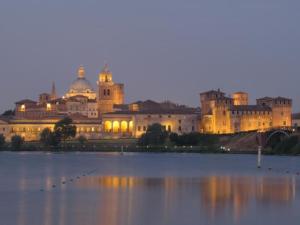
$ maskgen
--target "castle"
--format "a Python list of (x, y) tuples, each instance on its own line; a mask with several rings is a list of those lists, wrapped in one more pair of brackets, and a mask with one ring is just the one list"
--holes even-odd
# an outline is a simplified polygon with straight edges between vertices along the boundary
[(110, 69), (106, 64), (99, 74), (96, 91), (86, 78), (84, 66), (80, 66), (77, 72), (77, 77), (71, 84), (65, 95), (61, 97), (57, 96), (55, 85), (53, 82), (51, 93), (41, 93), (37, 101), (26, 99), (16, 102), (15, 112), (14, 116), (0, 116), (0, 132), (9, 140), (14, 135), (21, 135), (27, 141), (33, 141), (38, 140), (41, 132), (44, 128), (54, 129), (55, 123), (66, 116), (71, 117), (77, 128), (77, 136), (82, 135), (89, 139), (116, 138), (137, 138), (147, 131), (148, 126), (154, 123), (160, 123), (169, 132), (174, 132), (180, 134), (194, 132), (217, 134), (229, 134), (247, 131), (266, 130), (279, 127), (289, 127), (293, 124), (291, 120), (292, 108), (292, 99), (280, 97), (272, 98), (268, 97), (257, 99), (256, 105), (248, 105), (248, 93), (238, 92), (229, 97), (219, 90), (208, 91), (200, 94), (200, 107), (195, 108), (168, 102), (159, 103), (149, 100), (144, 102), (140, 101), (128, 104), (124, 103), (124, 84), (115, 83)]

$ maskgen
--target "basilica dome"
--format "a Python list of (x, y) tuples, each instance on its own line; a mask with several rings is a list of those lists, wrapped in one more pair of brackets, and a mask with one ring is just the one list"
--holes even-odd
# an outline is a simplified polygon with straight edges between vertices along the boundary
[(66, 97), (70, 97), (74, 96), (81, 95), (88, 97), (90, 99), (94, 99), (96, 98), (96, 94), (92, 86), (89, 81), (85, 78), (85, 72), (84, 67), (80, 66), (80, 67), (78, 70), (78, 75), (76, 80), (72, 82), (68, 91), (66, 95)]

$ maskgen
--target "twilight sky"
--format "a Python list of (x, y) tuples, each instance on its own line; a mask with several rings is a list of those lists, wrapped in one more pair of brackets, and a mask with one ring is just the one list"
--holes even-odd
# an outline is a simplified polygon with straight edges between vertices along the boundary
[(241, 90), (249, 92), (252, 104), (257, 97), (281, 95), (294, 98), (294, 111), (300, 111), (300, 12), (300, 0), (125, 0), (106, 0), (0, 0), (0, 112), (13, 107), (15, 101), (25, 98), (37, 99), (39, 93), (50, 90), (52, 81), (56, 82), (58, 93), (62, 96), (76, 77), (76, 70), (80, 64), (85, 65), (87, 78), (96, 86), (97, 76), (106, 60), (110, 65), (115, 81), (125, 83), (126, 102), (150, 99), (162, 101), (169, 100), (193, 106), (199, 106), (199, 92), (220, 88), (228, 94)]

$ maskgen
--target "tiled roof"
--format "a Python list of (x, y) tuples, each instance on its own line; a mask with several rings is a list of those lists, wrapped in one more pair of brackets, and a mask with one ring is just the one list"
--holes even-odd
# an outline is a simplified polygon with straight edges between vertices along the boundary
[(198, 114), (198, 111), (195, 109), (190, 109), (186, 110), (153, 110), (135, 111), (119, 111), (108, 113), (105, 114), (126, 114), (133, 115), (140, 114), (138, 115), (145, 114), (174, 114), (172, 115), (181, 114)]
[(261, 105), (234, 105), (230, 107), (230, 110), (235, 111), (272, 111), (272, 109), (270, 107)]
[(29, 99), (24, 99), (15, 103), (16, 104), (27, 104), (25, 103), (30, 104), (37, 104), (37, 102)]

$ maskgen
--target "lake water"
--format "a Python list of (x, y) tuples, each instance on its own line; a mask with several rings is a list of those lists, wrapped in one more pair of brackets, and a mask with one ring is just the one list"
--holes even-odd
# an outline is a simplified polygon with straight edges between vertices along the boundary
[(265, 225), (300, 224), (300, 174), (300, 157), (287, 157), (263, 156), (263, 169), (256, 169), (256, 156), (252, 155), (194, 154), (157, 154), (127, 153), (122, 155), (115, 153), (62, 153), (58, 154), (36, 153), (17, 153), (1, 152), (0, 157), (0, 225), (168, 225), (210, 225), (214, 224), (231, 225), (235, 224), (252, 225)]

